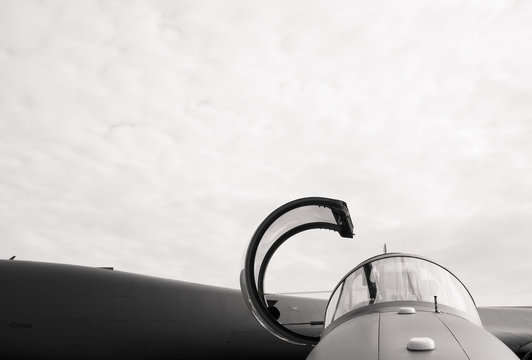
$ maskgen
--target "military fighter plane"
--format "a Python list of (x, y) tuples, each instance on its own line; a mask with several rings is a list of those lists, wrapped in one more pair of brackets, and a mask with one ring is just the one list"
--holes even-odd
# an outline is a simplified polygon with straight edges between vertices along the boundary
[(438, 264), (417, 255), (394, 253), (384, 253), (363, 261), (339, 281), (327, 300), (264, 293), (264, 281), (269, 263), (277, 249), (294, 235), (317, 228), (336, 231), (343, 237), (353, 237), (353, 224), (345, 201), (313, 197), (295, 200), (276, 209), (258, 227), (249, 244), (240, 276), (241, 291), (121, 272), (112, 269), (12, 260), (0, 260), (0, 281), (2, 288), (0, 299), (0, 356), (4, 359), (26, 358), (83, 359), (207, 359), (213, 358), (256, 359), (326, 359), (330, 360), (443, 359), (532, 359), (532, 308), (478, 308), (466, 287), (454, 274)]

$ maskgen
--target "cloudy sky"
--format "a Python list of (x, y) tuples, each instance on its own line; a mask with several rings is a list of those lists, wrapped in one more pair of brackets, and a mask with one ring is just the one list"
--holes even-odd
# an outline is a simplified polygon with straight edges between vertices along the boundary
[(250, 237), (263, 218), (283, 203), (303, 196), (323, 196), (346, 200), (355, 223), (355, 240), (346, 240), (325, 232), (300, 237), (283, 246), (271, 265), (272, 291), (330, 290), (344, 273), (367, 257), (380, 253), (385, 242), (391, 251), (416, 253), (432, 259), (451, 269), (469, 288), (479, 305), (532, 305), (532, 141), (532, 3), (518, 0), (366, 1), (58, 1), (0, 0), (0, 247), (4, 258), (114, 267), (119, 270), (227, 287), (237, 288), (242, 258)]

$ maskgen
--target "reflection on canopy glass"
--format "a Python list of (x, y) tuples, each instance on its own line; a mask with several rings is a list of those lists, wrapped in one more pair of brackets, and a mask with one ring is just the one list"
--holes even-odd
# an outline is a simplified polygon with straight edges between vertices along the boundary
[(410, 301), (433, 302), (434, 296), (438, 296), (438, 302), (463, 312), (466, 316), (476, 323), (480, 323), (476, 307), (469, 293), (460, 281), (453, 275), (445, 269), (436, 264), (426, 260), (400, 255), (381, 259), (366, 263), (348, 275), (336, 289), (331, 298), (326, 313), (325, 326), (346, 313), (359, 308), (370, 305), (395, 301)]

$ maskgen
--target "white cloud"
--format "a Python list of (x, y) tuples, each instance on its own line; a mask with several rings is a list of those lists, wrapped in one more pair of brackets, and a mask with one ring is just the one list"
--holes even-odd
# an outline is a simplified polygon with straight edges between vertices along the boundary
[[(399, 3), (305, 2), (282, 3), (144, 2), (59, 2), (5, 1), (0, 4), (0, 174), (0, 241), (7, 257), (16, 254), (21, 259), (113, 266), (125, 270), (236, 288), (241, 256), (256, 226), (274, 208), (297, 197), (315, 195), (346, 199), (355, 218), (359, 240), (347, 245), (330, 244), (330, 260), (346, 252), (351, 255), (338, 260), (341, 269), (381, 250), (385, 241), (392, 250), (414, 252), (451, 263), (449, 267), (467, 278), (485, 305), (531, 304), (532, 299), (527, 280), (512, 273), (514, 260), (522, 274), (530, 272), (525, 257), (529, 250), (526, 221), (531, 214), (530, 120), (532, 87), (530, 5), (523, 2), (496, 2), (460, 1)], [(496, 279), (513, 296), (508, 299), (493, 293), (489, 279)], [(486, 244), (482, 258), (474, 257), (480, 243)], [(322, 247), (309, 247), (320, 254)]]

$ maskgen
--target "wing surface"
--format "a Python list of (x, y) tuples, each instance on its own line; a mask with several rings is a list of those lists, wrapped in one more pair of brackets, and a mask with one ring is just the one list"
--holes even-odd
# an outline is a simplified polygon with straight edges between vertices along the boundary
[(522, 359), (528, 354), (527, 360), (532, 359), (532, 307), (480, 307), (478, 309), (483, 324), (485, 328), (504, 343), (518, 356)]

